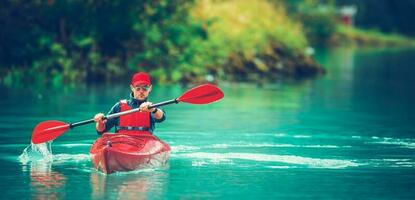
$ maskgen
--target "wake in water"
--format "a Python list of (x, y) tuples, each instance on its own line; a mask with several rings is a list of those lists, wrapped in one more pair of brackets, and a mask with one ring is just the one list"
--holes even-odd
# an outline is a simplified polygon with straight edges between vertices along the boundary
[[(354, 167), (359, 166), (359, 164), (355, 162), (349, 160), (327, 159), (311, 158), (298, 156), (280, 155), (267, 154), (249, 153), (214, 153), (198, 152), (193, 153), (179, 154), (176, 157), (180, 157), (196, 159), (194, 165), (199, 166), (209, 164), (233, 163), (233, 160), (245, 160), (257, 162), (263, 162), (282, 163), (294, 165), (290, 167), (305, 166), (311, 168), (343, 169), (341, 168)], [(291, 166), (287, 166), (288, 168)]]

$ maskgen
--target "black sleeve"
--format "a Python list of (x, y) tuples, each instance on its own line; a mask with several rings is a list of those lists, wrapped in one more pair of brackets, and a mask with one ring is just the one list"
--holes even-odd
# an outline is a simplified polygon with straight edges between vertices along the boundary
[(163, 110), (159, 108), (156, 108), (162, 111), (163, 113), (163, 117), (161, 119), (157, 119), (153, 117), (155, 116), (152, 114), (151, 114), (155, 121), (155, 122), (159, 123), (163, 122), (166, 118), (166, 112)]

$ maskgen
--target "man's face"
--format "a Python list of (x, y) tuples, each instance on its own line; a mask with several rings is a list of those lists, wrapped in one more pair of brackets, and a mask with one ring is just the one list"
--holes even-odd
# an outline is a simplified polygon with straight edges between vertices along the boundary
[(145, 100), (148, 96), (151, 91), (152, 87), (151, 85), (138, 85), (134, 86), (130, 85), (130, 87), (133, 93), (134, 98), (140, 100)]

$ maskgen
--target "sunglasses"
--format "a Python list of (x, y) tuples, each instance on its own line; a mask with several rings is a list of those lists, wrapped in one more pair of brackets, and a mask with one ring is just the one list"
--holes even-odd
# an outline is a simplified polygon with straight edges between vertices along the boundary
[(143, 90), (144, 91), (148, 91), (150, 88), (150, 86), (134, 86), (134, 89), (137, 91)]

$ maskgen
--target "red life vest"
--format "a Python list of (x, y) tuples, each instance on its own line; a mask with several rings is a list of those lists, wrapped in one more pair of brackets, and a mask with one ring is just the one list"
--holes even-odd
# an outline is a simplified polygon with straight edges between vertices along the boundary
[[(136, 112), (129, 114), (120, 116), (119, 120), (118, 133), (135, 134), (152, 134), (150, 131), (150, 113), (148, 112)], [(127, 100), (121, 100), (120, 102), (121, 112), (129, 110), (133, 109), (128, 105)]]

